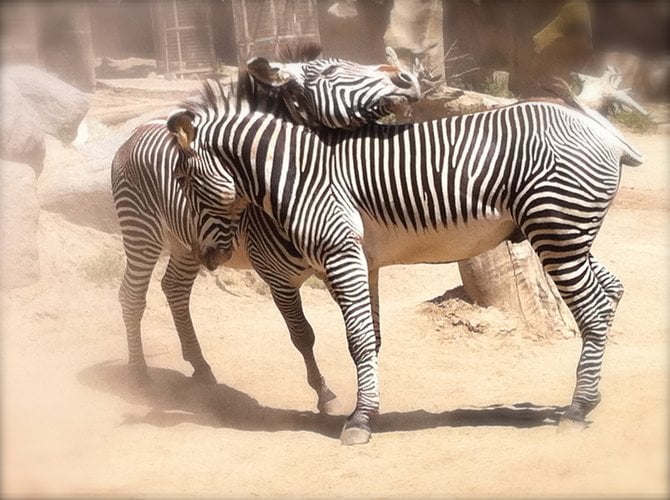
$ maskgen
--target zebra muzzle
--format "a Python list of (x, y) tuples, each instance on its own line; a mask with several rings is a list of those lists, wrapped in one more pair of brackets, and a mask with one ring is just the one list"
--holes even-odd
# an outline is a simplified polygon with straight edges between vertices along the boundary
[(192, 246), (192, 254), (200, 264), (205, 266), (209, 271), (213, 271), (232, 257), (232, 249), (226, 249), (214, 247), (210, 247), (200, 248), (198, 244), (194, 243)]
[(202, 261), (205, 266), (208, 270), (212, 271), (219, 267), (231, 258), (232, 254), (232, 249), (224, 250), (216, 248), (211, 247), (206, 249), (201, 255)]

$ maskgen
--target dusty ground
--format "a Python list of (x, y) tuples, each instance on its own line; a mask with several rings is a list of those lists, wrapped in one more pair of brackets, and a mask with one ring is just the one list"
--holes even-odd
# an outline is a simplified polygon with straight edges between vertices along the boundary
[[(342, 417), (322, 417), (315, 413), (315, 398), (306, 382), (302, 362), (266, 292), (251, 273), (224, 271), (216, 277), (206, 273), (197, 281), (191, 306), (200, 341), (220, 384), (203, 388), (192, 385), (156, 275), (150, 289), (143, 336), (153, 383), (143, 391), (131, 387), (125, 365), (126, 342), (116, 295), (121, 263), (119, 238), (67, 223), (56, 215), (44, 212), (40, 219), (42, 280), (36, 285), (2, 294), (2, 489), (5, 496), (83, 496), (260, 497), (296, 496), (323, 497), (458, 497), (668, 496), (668, 358), (670, 258), (668, 135), (628, 136), (646, 156), (645, 166), (624, 171), (622, 190), (595, 245), (595, 253), (627, 286), (607, 351), (602, 382), (603, 403), (591, 414), (592, 425), (584, 433), (556, 434), (556, 408), (569, 403), (579, 351), (579, 340), (536, 341), (521, 333), (503, 313), (452, 302), (441, 308), (426, 301), (460, 285), (456, 265), (395, 267), (383, 270), (381, 278), (383, 345), (380, 369), (382, 413), (374, 423), (374, 437), (368, 445), (350, 448), (338, 443)], [(304, 287), (304, 305), (317, 333), (317, 357), (330, 386), (340, 397), (343, 415), (353, 407), (355, 392), (354, 369), (347, 352), (342, 322), (336, 307), (317, 282)]]

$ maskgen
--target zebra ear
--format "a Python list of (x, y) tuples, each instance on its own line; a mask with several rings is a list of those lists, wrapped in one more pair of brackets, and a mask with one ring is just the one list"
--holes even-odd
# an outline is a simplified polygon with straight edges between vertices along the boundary
[(167, 127), (170, 132), (176, 136), (178, 142), (182, 149), (188, 152), (192, 151), (191, 143), (192, 143), (195, 137), (195, 130), (193, 123), (195, 116), (191, 111), (185, 110), (179, 110), (172, 113), (168, 118), (167, 123)]
[(280, 68), (272, 67), (268, 61), (260, 56), (247, 61), (247, 71), (254, 79), (263, 84), (275, 87), (280, 87), (288, 83), (291, 79), (285, 71), (280, 71)]

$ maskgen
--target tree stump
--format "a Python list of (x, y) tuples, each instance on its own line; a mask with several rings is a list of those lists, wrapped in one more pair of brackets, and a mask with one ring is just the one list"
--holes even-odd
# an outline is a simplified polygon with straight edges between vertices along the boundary
[(570, 338), (579, 332), (572, 316), (551, 279), (547, 277), (537, 257), (527, 240), (519, 243), (504, 242), (493, 249), (478, 256), (459, 262), (459, 269), (466, 294), (475, 303), (482, 306), (492, 306), (516, 314), (523, 320), (530, 331), (534, 331), (538, 338)]

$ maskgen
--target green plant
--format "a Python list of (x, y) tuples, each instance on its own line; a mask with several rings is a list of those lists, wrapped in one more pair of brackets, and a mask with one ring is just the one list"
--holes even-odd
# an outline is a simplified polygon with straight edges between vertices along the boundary
[(388, 125), (392, 125), (396, 123), (396, 117), (395, 113), (391, 113), (378, 119), (377, 122), (381, 124)]
[(81, 275), (87, 280), (99, 286), (118, 284), (124, 270), (123, 254), (118, 250), (109, 248), (104, 248), (95, 255), (83, 260), (80, 269)]
[(652, 133), (657, 130), (658, 126), (649, 115), (644, 115), (638, 112), (634, 111), (619, 110), (612, 115), (612, 120), (615, 122), (620, 124), (631, 131), (637, 133)]
[(487, 78), (484, 83), (482, 87), (482, 92), (489, 95), (497, 97), (508, 98), (515, 98), (514, 94), (510, 92), (506, 85), (500, 81), (497, 81), (492, 78)]

